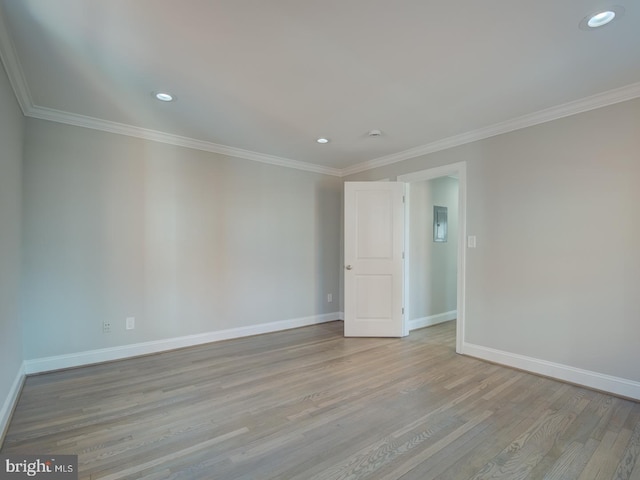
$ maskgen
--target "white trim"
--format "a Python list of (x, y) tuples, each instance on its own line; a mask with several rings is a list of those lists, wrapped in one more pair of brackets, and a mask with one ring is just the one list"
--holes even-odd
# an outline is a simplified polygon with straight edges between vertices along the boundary
[(456, 352), (461, 352), (465, 338), (466, 328), (465, 324), (466, 320), (466, 267), (467, 245), (466, 241), (467, 235), (467, 177), (466, 162), (462, 162), (459, 166), (458, 173), (459, 188), (458, 205), (458, 247), (457, 296)]
[(57, 122), (136, 137), (159, 142), (241, 158), (296, 169), (334, 176), (342, 177), (384, 166), (502, 134), (606, 106), (640, 97), (640, 82), (618, 88), (514, 118), (506, 121), (453, 136), (379, 158), (366, 161), (341, 169), (294, 160), (190, 138), (52, 109), (34, 105), (15, 47), (6, 27), (6, 21), (0, 8), (0, 58), (3, 63), (18, 102), (24, 115)]
[(147, 129), (34, 105), (25, 75), (9, 32), (4, 14), (0, 8), (0, 58), (3, 63), (18, 102), (25, 116), (48, 120), (180, 146), (291, 168), (334, 176), (343, 177), (480, 140), (595, 109), (640, 97), (640, 82), (635, 83), (521, 116), (492, 125), (442, 139), (423, 145), (340, 169), (280, 157)]
[(344, 321), (344, 312), (337, 312), (337, 319), (343, 321)]
[(33, 104), (25, 77), (24, 71), (16, 53), (15, 47), (8, 30), (7, 23), (2, 8), (0, 8), (0, 59), (4, 65), (10, 83), (23, 114), (26, 115), (33, 106)]
[(329, 167), (242, 149), (172, 134), (125, 124), (34, 105), (31, 96), (22, 66), (16, 53), (14, 45), (6, 27), (6, 20), (0, 7), (0, 59), (3, 63), (16, 98), (24, 115), (30, 117), (127, 136), (188, 148), (215, 153), (278, 166), (334, 176), (341, 176), (341, 169)]
[(24, 115), (31, 117), (81, 127), (134, 137), (163, 143), (245, 159), (278, 166), (334, 176), (341, 176), (341, 169), (329, 167), (219, 144), (130, 125), (34, 105), (25, 75), (7, 26), (3, 12), (0, 7), (0, 59), (3, 63), (16, 98)]
[[(9, 59), (5, 63), (14, 90), (25, 115), (46, 120), (136, 137), (159, 142), (251, 160), (264, 163), (334, 176), (343, 177), (477, 141), (543, 123), (640, 97), (640, 82), (632, 84), (577, 100), (538, 111), (492, 125), (442, 139), (423, 145), (341, 169), (304, 162), (242, 149), (124, 124), (32, 105), (29, 92), (19, 63), (11, 48), (4, 48), (0, 53)], [(6, 40), (0, 37), (0, 47)]]
[(409, 320), (409, 330), (413, 330), (417, 329), (431, 326), (439, 324), (448, 321), (453, 320), (457, 318), (457, 310), (453, 310), (447, 312), (411, 320)]
[[(423, 145), (341, 169), (294, 160), (176, 135), (38, 106), (32, 106), (29, 93), (20, 65), (11, 48), (5, 48), (0, 54), (9, 59), (5, 63), (14, 90), (25, 115), (42, 119), (160, 142), (279, 166), (334, 176), (343, 177), (477, 141), (603, 107), (640, 97), (640, 82), (615, 89), (518, 117), (492, 125), (442, 139)], [(0, 45), (5, 41), (0, 37)]]
[(23, 362), (26, 375), (116, 360), (155, 353), (181, 348), (225, 340), (285, 330), (338, 320), (339, 313), (327, 313), (306, 317), (210, 332), (141, 343), (81, 352), (29, 360)]
[(450, 137), (438, 140), (434, 142), (344, 168), (339, 172), (342, 177), (384, 166), (462, 145), (543, 123), (551, 121), (640, 97), (640, 82), (608, 91), (518, 117), (492, 125)]
[(464, 343), (460, 353), (499, 364), (538, 374), (560, 380), (628, 398), (640, 400), (640, 382), (573, 367), (548, 361), (468, 343)]
[[(457, 277), (457, 296), (456, 347), (456, 352), (461, 353), (462, 346), (465, 340), (465, 323), (466, 281), (466, 209), (467, 187), (466, 162), (460, 162), (402, 175), (397, 177), (397, 181), (407, 183), (406, 202), (406, 215), (409, 215), (410, 203), (410, 197), (409, 192), (411, 183), (421, 181), (428, 180), (445, 176), (456, 175), (459, 181), (458, 198), (458, 254)], [(409, 280), (409, 269), (405, 267), (405, 315), (410, 315)], [(410, 229), (410, 224), (408, 220), (405, 224), (405, 265), (410, 263), (410, 251), (409, 247)], [(408, 322), (405, 322), (405, 335), (409, 334)]]
[(450, 177), (455, 176), (459, 181), (460, 170), (465, 169), (467, 163), (463, 162), (459, 162), (457, 163), (449, 164), (437, 167), (427, 169), (398, 176), (398, 180), (407, 183), (419, 182), (444, 177)]
[(225, 155), (268, 164), (339, 177), (341, 172), (339, 169), (261, 153), (228, 146), (158, 131), (105, 120), (43, 107), (35, 106), (28, 111), (26, 115), (36, 118), (123, 135), (209, 152)]
[(411, 284), (410, 265), (412, 265), (411, 258), (410, 240), (411, 236), (411, 223), (410, 219), (411, 215), (411, 185), (404, 176), (399, 176), (396, 181), (405, 183), (404, 204), (404, 219), (403, 272), (403, 336), (408, 336), (412, 330), (409, 319), (412, 314), (411, 307), (410, 286)]
[(8, 428), (12, 413), (20, 395), (25, 377), (25, 367), (23, 362), (19, 368), (13, 383), (5, 400), (0, 411), (0, 447), (2, 446), (7, 429)]

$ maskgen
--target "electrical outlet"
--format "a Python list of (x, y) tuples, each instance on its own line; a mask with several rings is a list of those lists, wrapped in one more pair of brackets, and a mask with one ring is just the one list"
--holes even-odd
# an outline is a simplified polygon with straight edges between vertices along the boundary
[(332, 303), (333, 299), (333, 297), (331, 293), (330, 292), (327, 296), (327, 301), (328, 303)]
[(107, 321), (104, 321), (103, 323), (102, 330), (103, 328), (103, 333), (111, 333), (111, 323)]
[(126, 320), (126, 328), (127, 330), (131, 330), (135, 328), (135, 318), (133, 317), (127, 317)]

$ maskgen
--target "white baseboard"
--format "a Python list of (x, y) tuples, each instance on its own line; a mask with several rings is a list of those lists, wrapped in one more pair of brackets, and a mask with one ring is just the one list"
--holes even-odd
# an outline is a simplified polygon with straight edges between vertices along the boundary
[(306, 317), (210, 332), (141, 343), (48, 357), (29, 360), (24, 361), (24, 374), (31, 374), (81, 366), (166, 351), (181, 348), (219, 341), (279, 331), (333, 321), (339, 319), (339, 312)]
[(337, 319), (340, 320), (344, 321), (344, 312), (337, 312)]
[(453, 320), (457, 318), (457, 310), (452, 310), (444, 313), (433, 315), (412, 320), (409, 320), (409, 331), (413, 330), (426, 327), (431, 326), (448, 321)]
[(481, 359), (534, 373), (594, 389), (633, 399), (640, 400), (640, 382), (635, 381), (591, 371), (512, 353), (464, 342), (460, 353)]
[(4, 439), (11, 417), (11, 415), (19, 397), (25, 377), (25, 372), (24, 363), (20, 366), (13, 383), (5, 400), (0, 411), (0, 447), (2, 446)]

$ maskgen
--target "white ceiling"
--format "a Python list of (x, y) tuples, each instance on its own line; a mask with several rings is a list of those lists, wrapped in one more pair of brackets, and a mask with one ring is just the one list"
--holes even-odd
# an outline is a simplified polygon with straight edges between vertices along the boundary
[[(0, 53), (25, 114), (279, 164), (340, 175), (391, 162), (610, 103), (640, 96), (640, 0), (613, 0), (626, 10), (623, 16), (601, 29), (586, 32), (577, 26), (587, 14), (612, 5), (608, 0), (317, 0), (0, 0)], [(177, 101), (166, 104), (153, 99), (152, 91), (167, 90), (177, 96)], [(321, 146), (314, 141), (318, 136), (329, 136), (331, 143)], [(382, 129), (382, 137), (368, 138), (368, 130)]]

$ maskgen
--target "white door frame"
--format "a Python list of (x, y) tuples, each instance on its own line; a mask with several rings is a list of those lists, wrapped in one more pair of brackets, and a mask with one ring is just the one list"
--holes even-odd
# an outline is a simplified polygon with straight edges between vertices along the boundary
[[(409, 197), (411, 183), (434, 179), (445, 176), (456, 175), (459, 181), (458, 206), (458, 250), (457, 273), (457, 311), (456, 334), (456, 352), (461, 354), (464, 341), (465, 309), (466, 241), (466, 190), (467, 186), (466, 173), (466, 162), (460, 162), (403, 175), (397, 177), (397, 181), (406, 183), (405, 232), (405, 266), (410, 265), (409, 251), (410, 229), (409, 213), (411, 207)], [(409, 268), (405, 268), (404, 277), (405, 286), (404, 293), (405, 316), (404, 327), (404, 336), (409, 334), (410, 300), (410, 287)]]

